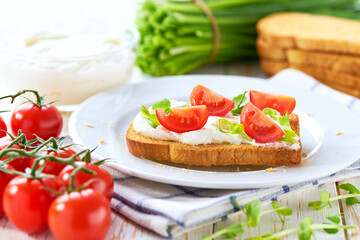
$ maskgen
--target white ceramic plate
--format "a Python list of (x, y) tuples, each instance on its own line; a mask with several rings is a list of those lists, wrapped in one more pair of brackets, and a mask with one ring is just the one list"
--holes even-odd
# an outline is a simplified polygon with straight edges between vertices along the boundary
[[(348, 166), (360, 158), (360, 129), (358, 125), (360, 121), (360, 117), (341, 104), (330, 99), (307, 90), (291, 87), (290, 85), (278, 84), (262, 79), (234, 76), (208, 75), (189, 75), (185, 76), (166, 77), (112, 89), (98, 94), (85, 101), (73, 114), (70, 119), (69, 128), (70, 134), (74, 141), (91, 149), (98, 146), (94, 153), (96, 158), (113, 158), (107, 165), (130, 175), (158, 182), (187, 186), (208, 188), (229, 189), (260, 188), (295, 183), (314, 179), (331, 174)], [(251, 89), (294, 96), (297, 101), (296, 112), (300, 117), (301, 138), (303, 145), (303, 151), (309, 155), (303, 159), (303, 164), (291, 167), (282, 167), (274, 168), (275, 172), (269, 173), (262, 168), (244, 167), (239, 168), (235, 166), (206, 168), (197, 167), (193, 168), (183, 165), (161, 163), (135, 157), (128, 152), (125, 139), (126, 130), (138, 112), (140, 103), (148, 107), (154, 102), (163, 98), (182, 100), (187, 100), (192, 90), (197, 84), (202, 84), (229, 98), (233, 97), (246, 90)], [(87, 127), (83, 123), (91, 123), (94, 127)], [(99, 140), (105, 140), (104, 144), (100, 144)], [(344, 132), (336, 136), (335, 132)], [(293, 76), (288, 77), (297, 77), (295, 71)]]

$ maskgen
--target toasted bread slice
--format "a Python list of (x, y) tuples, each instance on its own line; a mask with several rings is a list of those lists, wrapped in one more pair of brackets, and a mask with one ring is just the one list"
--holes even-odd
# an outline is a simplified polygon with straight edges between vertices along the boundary
[[(126, 140), (129, 152), (135, 156), (153, 160), (162, 160), (191, 165), (202, 166), (214, 166), (237, 165), (263, 165), (272, 166), (293, 165), (301, 163), (301, 147), (297, 150), (292, 150), (288, 148), (277, 148), (249, 145), (251, 144), (243, 144), (237, 145), (225, 143), (200, 145), (189, 145), (180, 142), (156, 139), (144, 136), (140, 133), (135, 131), (131, 123), (126, 134)], [(295, 114), (290, 114), (290, 124), (293, 130), (299, 135), (300, 128), (299, 125), (299, 117)]]
[(299, 70), (313, 77), (319, 81), (330, 87), (350, 95), (360, 98), (360, 76), (356, 76), (348, 73), (333, 70), (320, 67), (309, 66), (293, 64), (289, 64), (284, 61), (275, 61), (271, 60), (261, 59), (260, 62), (260, 66), (263, 71), (270, 75), (273, 75), (282, 70), (288, 67), (294, 69)]
[(287, 61), (286, 53), (286, 49), (278, 46), (275, 46), (267, 45), (264, 39), (260, 38), (262, 37), (260, 35), (257, 39), (256, 44), (257, 53), (261, 59), (264, 59), (276, 61)]
[(341, 54), (331, 53), (327, 53), (311, 51), (307, 51), (295, 49), (287, 49), (276, 47), (268, 46), (261, 44), (262, 40), (260, 38), (257, 45), (257, 51), (260, 57), (260, 58), (273, 61), (287, 61), (290, 65), (313, 66), (324, 68), (331, 70), (342, 72), (350, 74), (357, 76), (360, 76), (360, 56), (350, 56)]
[(281, 61), (264, 59), (260, 59), (260, 63), (259, 61), (260, 67), (264, 72), (270, 76), (274, 75), (280, 71), (285, 69), (288, 68), (289, 68), (289, 64), (285, 61)]
[(360, 21), (352, 20), (326, 16), (321, 16), (302, 13), (276, 13), (268, 16), (260, 20), (257, 25), (257, 29), (258, 33), (268, 46), (277, 46), (282, 48), (286, 48), (308, 50), (356, 55), (360, 55)]

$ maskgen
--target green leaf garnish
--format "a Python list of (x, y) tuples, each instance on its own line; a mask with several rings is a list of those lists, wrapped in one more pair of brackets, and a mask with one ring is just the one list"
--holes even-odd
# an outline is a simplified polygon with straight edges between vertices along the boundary
[(280, 116), (276, 110), (270, 108), (266, 108), (262, 110), (262, 112), (273, 119), (280, 122), (279, 123), (283, 128), (284, 130), (284, 134), (279, 140), (289, 144), (298, 143), (298, 140), (296, 139), (297, 135), (296, 134), (291, 128), (289, 120), (289, 115), (287, 112), (284, 116)]
[(169, 100), (165, 98), (161, 100), (154, 103), (152, 107), (153, 110), (162, 109), (164, 109), (164, 111), (167, 115), (168, 114), (171, 112), (171, 104)]
[(236, 122), (231, 122), (226, 119), (219, 119), (217, 128), (220, 132), (230, 134), (236, 135), (236, 134), (240, 136), (244, 139), (250, 142), (252, 141), (252, 137), (251, 139), (244, 131), (244, 127), (242, 124), (234, 123)]
[(156, 114), (151, 114), (147, 108), (145, 106), (141, 105), (139, 106), (141, 106), (140, 111), (140, 112), (144, 118), (148, 121), (149, 125), (153, 127), (154, 128), (155, 128), (160, 125), (160, 124), (156, 116)]
[(273, 119), (277, 121), (279, 120), (279, 115), (277, 111), (271, 108), (264, 108), (262, 111), (263, 113), (267, 115)]
[(242, 105), (247, 99), (246, 95), (248, 91), (245, 91), (244, 93), (237, 96), (233, 98), (233, 100), (235, 104), (232, 110), (231, 111), (232, 114), (238, 116), (240, 115), (242, 110), (244, 106)]

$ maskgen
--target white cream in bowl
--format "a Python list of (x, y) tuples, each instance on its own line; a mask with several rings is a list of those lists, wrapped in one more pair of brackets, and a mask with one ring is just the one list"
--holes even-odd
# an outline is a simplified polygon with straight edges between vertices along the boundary
[(45, 95), (47, 102), (55, 101), (59, 105), (78, 104), (95, 93), (126, 83), (131, 78), (135, 57), (134, 48), (137, 41), (137, 34), (128, 30), (122, 30), (102, 22), (90, 20), (85, 20), (81, 22), (71, 21), (64, 23), (39, 23), (13, 27), (0, 33), (0, 84), (10, 92), (15, 92), (22, 89), (34, 89)]

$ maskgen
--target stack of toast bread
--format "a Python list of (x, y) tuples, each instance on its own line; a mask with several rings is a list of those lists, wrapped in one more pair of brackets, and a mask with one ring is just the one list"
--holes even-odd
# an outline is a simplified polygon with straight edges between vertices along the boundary
[(302, 13), (277, 13), (266, 17), (260, 20), (257, 25), (258, 36), (257, 43), (257, 50), (260, 57), (260, 66), (265, 73), (272, 75), (286, 68), (293, 68), (304, 72), (312, 76), (319, 81), (335, 89), (354, 96), (360, 98), (360, 21), (325, 16), (321, 16)]

